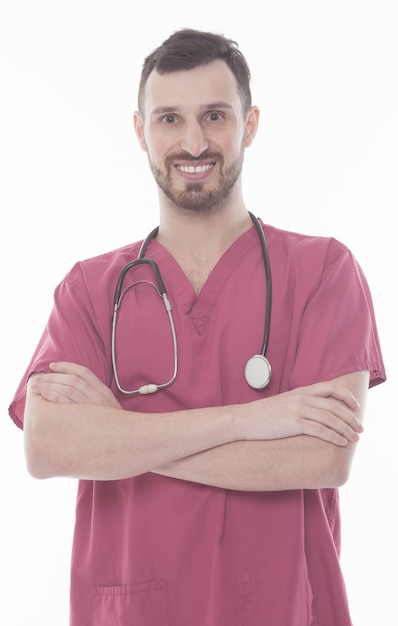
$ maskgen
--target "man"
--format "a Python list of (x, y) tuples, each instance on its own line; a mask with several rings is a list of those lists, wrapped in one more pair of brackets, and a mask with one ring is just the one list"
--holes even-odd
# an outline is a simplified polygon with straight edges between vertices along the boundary
[[(67, 476), (79, 478), (71, 583), (71, 626), (102, 626), (136, 624), (140, 626), (348, 626), (351, 622), (338, 558), (340, 543), (337, 488), (346, 481), (361, 430), (367, 389), (385, 379), (370, 294), (362, 272), (347, 248), (336, 240), (285, 232), (261, 223), (259, 232), (243, 201), (241, 177), (244, 152), (256, 138), (260, 110), (251, 104), (249, 67), (235, 44), (221, 36), (184, 29), (174, 34), (144, 61), (134, 128), (159, 188), (160, 225), (147, 242), (141, 263), (136, 264), (140, 243), (76, 264), (57, 288), (52, 315), (10, 408), (11, 417), (24, 428), (28, 469), (35, 477)], [(273, 367), (270, 381), (253, 388), (245, 381), (245, 363), (259, 351), (266, 317), (270, 325), (266, 357)], [(273, 283), (271, 319), (267, 315), (270, 281), (260, 239), (264, 230)]]

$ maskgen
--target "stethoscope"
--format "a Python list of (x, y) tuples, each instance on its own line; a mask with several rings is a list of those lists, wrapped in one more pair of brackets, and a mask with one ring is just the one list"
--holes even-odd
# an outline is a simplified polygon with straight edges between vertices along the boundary
[[(149, 243), (157, 236), (159, 227), (155, 227), (142, 243), (137, 259), (126, 264), (121, 271), (116, 286), (114, 298), (114, 308), (112, 320), (111, 349), (113, 373), (118, 390), (125, 394), (151, 394), (159, 390), (169, 387), (176, 379), (178, 370), (178, 356), (176, 332), (171, 305), (168, 299), (165, 286), (158, 267), (155, 261), (144, 256)], [(123, 289), (123, 283), (127, 272), (131, 269), (140, 265), (148, 265), (154, 273), (156, 285), (147, 280), (140, 280), (129, 286), (134, 286), (141, 283), (146, 283), (154, 287), (159, 295), (163, 300), (170, 326), (174, 355), (173, 374), (167, 382), (159, 383), (149, 383), (133, 390), (124, 389), (121, 384), (118, 372), (116, 354), (116, 338), (117, 316), (122, 299), (129, 288)], [(271, 378), (272, 371), (271, 366), (266, 356), (270, 330), (272, 295), (271, 270), (264, 231), (259, 221), (253, 214), (248, 212), (257, 230), (260, 240), (264, 264), (266, 283), (266, 306), (263, 341), (260, 353), (249, 358), (244, 369), (244, 376), (248, 385), (254, 389), (262, 389), (267, 386)]]

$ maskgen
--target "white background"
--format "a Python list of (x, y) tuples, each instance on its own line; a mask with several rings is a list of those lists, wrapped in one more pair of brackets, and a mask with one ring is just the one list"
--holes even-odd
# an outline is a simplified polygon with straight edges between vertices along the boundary
[[(366, 427), (348, 484), (342, 488), (343, 538), (342, 560), (355, 626), (397, 625), (397, 514), (396, 415), (397, 292), (396, 231), (398, 151), (398, 9), (395, 0), (262, 0), (203, 0), (199, 3), (120, 0), (2, 0), (0, 7), (0, 88), (1, 320), (0, 453), (1, 499), (0, 568), (1, 584), (0, 621), (7, 626), (67, 626), (68, 618), (69, 561), (76, 483), (68, 480), (35, 481), (25, 473), (21, 433), (7, 416), (7, 407), (49, 315), (54, 287), (74, 262), (143, 237), (157, 222), (157, 197), (145, 156), (136, 143), (131, 122), (142, 59), (175, 30), (185, 26), (221, 32), (238, 41), (252, 69), (254, 102), (262, 108), (261, 126), (255, 144), (247, 151), (244, 184), (247, 207), (272, 225), (313, 234), (335, 235), (352, 249), (368, 277), (373, 295), (389, 381), (369, 393)], [(344, 307), (344, 284), (340, 290)]]

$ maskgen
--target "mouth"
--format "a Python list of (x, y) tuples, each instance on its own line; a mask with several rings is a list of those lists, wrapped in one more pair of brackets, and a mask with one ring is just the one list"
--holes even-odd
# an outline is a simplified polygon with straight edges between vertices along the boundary
[(209, 164), (197, 165), (176, 165), (176, 169), (177, 169), (182, 172), (188, 174), (202, 174), (214, 168), (215, 164), (216, 163), (207, 163)]
[(203, 183), (211, 177), (217, 163), (216, 160), (202, 160), (198, 162), (175, 162), (174, 166), (181, 178), (187, 182), (196, 183)]

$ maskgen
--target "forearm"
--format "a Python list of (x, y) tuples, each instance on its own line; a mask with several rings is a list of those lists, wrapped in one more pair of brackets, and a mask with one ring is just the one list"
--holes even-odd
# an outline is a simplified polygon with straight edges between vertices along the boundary
[[(330, 442), (328, 452), (340, 447), (347, 449), (348, 442), (357, 441), (361, 430), (360, 419), (363, 409), (356, 399), (366, 387), (367, 372), (352, 374), (335, 381), (320, 383), (240, 405), (201, 408), (165, 413), (140, 413), (123, 410), (109, 389), (88, 369), (74, 363), (51, 364), (52, 374), (35, 374), (29, 381), (25, 414), (25, 446), (29, 472), (38, 477), (71, 476), (86, 479), (111, 480), (135, 476), (155, 469), (179, 478), (238, 489), (293, 488), (286, 476), (294, 476), (305, 469), (312, 449), (312, 467), (318, 470), (324, 454), (322, 447), (313, 444), (312, 439)], [(263, 442), (263, 447), (256, 445), (243, 445), (243, 442)], [(283, 470), (292, 467), (292, 472), (286, 475)], [(268, 483), (257, 482), (257, 476)], [(301, 439), (297, 435), (308, 435)]]
[(58, 404), (47, 402), (38, 396), (28, 399), (25, 420), (25, 446), (28, 469), (35, 477), (65, 476), (97, 480), (113, 480), (127, 478), (147, 472), (159, 465), (167, 465), (179, 459), (234, 440), (238, 435), (233, 416), (226, 408), (203, 409), (181, 412), (148, 415), (126, 411), (118, 408), (80, 404)]
[[(337, 487), (343, 484), (348, 478), (356, 446), (355, 440), (347, 441), (345, 445), (338, 445), (334, 442), (321, 437), (300, 434), (293, 436), (282, 436), (262, 441), (237, 441), (182, 459), (166, 466), (158, 466), (157, 472), (171, 477), (228, 489), (251, 491), (269, 491), (295, 489), (307, 489)], [(355, 412), (358, 420), (363, 422), (369, 378), (368, 372), (356, 372), (337, 379), (361, 400)]]
[(355, 447), (352, 442), (343, 448), (317, 438), (302, 435), (271, 441), (243, 441), (235, 442), (205, 451), (180, 460), (158, 469), (156, 473), (175, 478), (227, 489), (247, 491), (270, 491), (296, 489), (309, 489), (333, 487), (340, 487), (347, 479)]

